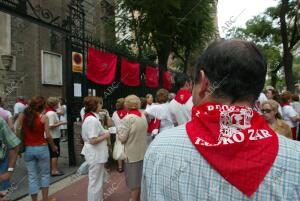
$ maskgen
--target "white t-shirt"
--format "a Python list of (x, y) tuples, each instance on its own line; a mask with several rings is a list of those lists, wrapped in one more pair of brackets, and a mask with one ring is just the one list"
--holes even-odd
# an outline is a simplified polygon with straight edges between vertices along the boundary
[(122, 121), (119, 116), (117, 112), (118, 111), (115, 111), (112, 116), (112, 120), (114, 125), (117, 129), (121, 127), (122, 127)]
[(91, 138), (97, 137), (104, 134), (106, 130), (103, 128), (99, 120), (99, 116), (95, 113), (93, 113), (96, 117), (92, 116), (88, 116), (84, 121), (82, 125), (82, 138), (84, 142), (84, 145), (81, 154), (85, 155), (85, 160), (90, 164), (102, 163), (106, 163), (108, 158), (108, 153), (107, 140), (103, 140), (103, 141), (95, 145), (91, 145), (89, 142)]
[(173, 118), (173, 123), (176, 124), (176, 123), (179, 125), (185, 124), (186, 122), (190, 121), (191, 117), (191, 113), (193, 105), (192, 98), (191, 96), (188, 101), (184, 104), (182, 104), (178, 102), (174, 99), (170, 102), (169, 106), (169, 110), (171, 114), (172, 120)]
[(18, 102), (14, 105), (14, 115), (16, 115), (23, 112), (26, 107), (27, 106), (22, 103)]
[[(53, 111), (48, 111), (46, 114), (49, 120), (49, 126), (51, 126), (57, 123), (59, 120), (57, 113)], [(60, 138), (61, 136), (61, 134), (59, 126), (58, 127), (52, 128), (49, 129), (52, 137), (54, 139)]]
[(162, 121), (161, 122), (160, 132), (166, 129), (168, 129), (174, 127), (173, 121), (169, 110), (169, 103), (163, 103), (165, 104), (160, 104), (150, 105), (152, 106), (145, 109), (147, 110), (145, 110), (152, 120), (152, 118), (156, 118)]
[(294, 110), (292, 106), (288, 105), (284, 106), (282, 108), (282, 116), (285, 122), (292, 128), (296, 127), (297, 125), (297, 123), (293, 122), (291, 118), (297, 116), (297, 112)]
[(292, 102), (291, 105), (298, 114), (300, 114), (300, 103), (298, 102)]
[(254, 108), (257, 112), (261, 113), (261, 109), (260, 108), (262, 103), (268, 100), (265, 94), (261, 92), (258, 98), (255, 103)]
[[(59, 116), (60, 121), (67, 122), (67, 106), (65, 105), (63, 105), (59, 107), (58, 111), (64, 111), (64, 114)], [(67, 124), (64, 124), (59, 127), (61, 129), (67, 129)]]
[(83, 107), (80, 111), (81, 120), (83, 121), (84, 119), (85, 111), (85, 107)]

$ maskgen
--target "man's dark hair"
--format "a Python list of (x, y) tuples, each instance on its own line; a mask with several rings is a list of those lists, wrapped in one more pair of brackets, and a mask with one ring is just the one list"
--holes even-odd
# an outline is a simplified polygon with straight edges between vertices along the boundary
[(190, 82), (192, 80), (191, 77), (184, 73), (180, 73), (176, 75), (175, 80), (175, 84), (177, 85), (175, 85), (177, 89), (178, 90), (183, 87), (184, 87), (184, 86), (186, 82)]
[(258, 49), (254, 43), (241, 40), (227, 40), (221, 39), (210, 44), (198, 61), (196, 68), (195, 83), (199, 82), (199, 74), (202, 69), (211, 83), (211, 92), (213, 97), (218, 98), (232, 98), (232, 103), (238, 100), (250, 100), (255, 101), (258, 97), (264, 86), (267, 69), (267, 65), (262, 52)]

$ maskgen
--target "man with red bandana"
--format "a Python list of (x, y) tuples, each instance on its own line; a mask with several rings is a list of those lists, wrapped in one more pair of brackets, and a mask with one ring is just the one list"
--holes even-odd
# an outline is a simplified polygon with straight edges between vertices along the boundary
[(173, 120), (174, 125), (180, 125), (184, 124), (190, 120), (191, 118), (191, 113), (193, 105), (192, 98), (191, 89), (192, 91), (192, 81), (190, 77), (188, 75), (184, 74), (180, 74), (176, 76), (176, 84), (179, 89), (174, 99), (170, 102), (169, 106), (169, 110)]
[(193, 101), (192, 118), (188, 123), (162, 132), (152, 143), (148, 149), (144, 159), (141, 201), (181, 201), (210, 200), (231, 201), (250, 200), (255, 201), (300, 200), (300, 143), (276, 134), (259, 114), (253, 109), (255, 102), (264, 86), (267, 69), (267, 64), (260, 50), (251, 42), (239, 40), (218, 40), (209, 45), (201, 56), (196, 67), (195, 82), (193, 89)]

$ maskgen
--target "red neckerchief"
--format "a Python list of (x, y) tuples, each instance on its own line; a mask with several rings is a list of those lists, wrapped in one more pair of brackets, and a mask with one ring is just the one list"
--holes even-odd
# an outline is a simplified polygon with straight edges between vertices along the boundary
[(187, 123), (186, 127), (189, 138), (199, 152), (207, 161), (221, 176), (247, 196), (251, 196), (257, 189), (272, 166), (278, 152), (278, 138), (276, 134), (268, 125), (261, 115), (249, 107), (241, 106), (232, 106), (219, 104), (210, 102), (199, 106), (194, 106), (192, 112), (192, 120)]
[(84, 115), (83, 123), (87, 117), (92, 116), (96, 118), (96, 115), (94, 113), (90, 112), (89, 112), (85, 114)]
[(190, 91), (186, 89), (180, 89), (177, 93), (175, 97), (175, 100), (181, 104), (185, 104), (190, 98), (192, 95)]
[(132, 110), (129, 110), (127, 114), (133, 114), (137, 116), (141, 117), (142, 115), (140, 111), (136, 109)]
[(21, 104), (26, 105), (27, 104), (25, 100), (18, 99), (17, 102), (19, 103), (23, 103)]
[(118, 111), (117, 109), (117, 113), (120, 119), (122, 119), (126, 116), (127, 112), (127, 111), (123, 109), (119, 109)]
[(45, 110), (45, 114), (50, 111), (57, 112), (51, 107), (46, 107)]
[(282, 107), (290, 105), (289, 102), (282, 102), (281, 105)]

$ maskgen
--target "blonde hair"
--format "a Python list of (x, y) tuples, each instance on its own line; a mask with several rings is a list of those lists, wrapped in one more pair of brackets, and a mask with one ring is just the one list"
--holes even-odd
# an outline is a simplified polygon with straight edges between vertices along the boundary
[(48, 98), (46, 103), (48, 107), (52, 107), (52, 108), (56, 106), (59, 102), (59, 98), (55, 97), (50, 97)]
[(116, 108), (117, 110), (125, 108), (124, 107), (124, 103), (125, 99), (123, 98), (119, 98), (118, 100), (117, 98), (116, 104)]
[(282, 118), (279, 112), (278, 111), (279, 106), (280, 106), (278, 102), (274, 100), (268, 100), (264, 102), (263, 102), (261, 106), (262, 107), (267, 104), (270, 105), (270, 106), (275, 113), (276, 113), (275, 116), (276, 118), (281, 119), (282, 119)]
[(130, 95), (126, 97), (125, 100), (124, 104), (126, 108), (130, 110), (131, 109), (140, 109), (141, 105), (141, 101), (140, 101), (139, 97), (138, 97), (135, 95)]

